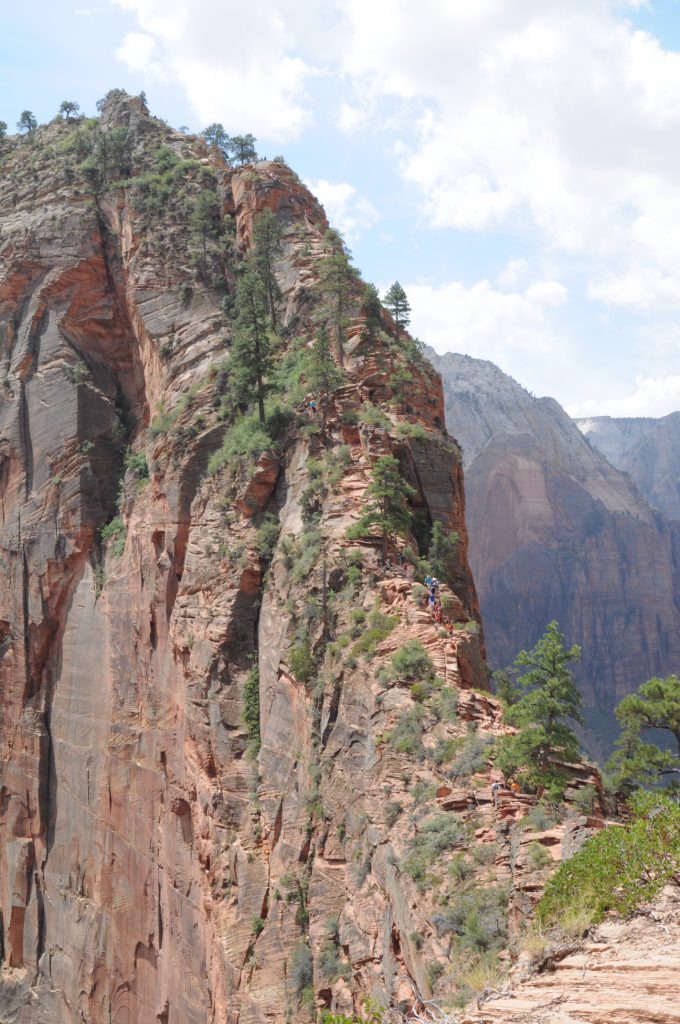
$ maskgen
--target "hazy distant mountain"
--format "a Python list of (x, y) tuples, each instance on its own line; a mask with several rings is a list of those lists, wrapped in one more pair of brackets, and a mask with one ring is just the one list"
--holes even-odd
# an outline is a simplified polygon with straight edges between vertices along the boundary
[(669, 519), (680, 519), (680, 412), (675, 412), (660, 418), (624, 418), (598, 417), (575, 420), (579, 428), (593, 445), (617, 468), (629, 473), (642, 493), (653, 507), (659, 510)]
[(674, 598), (673, 531), (649, 505), (628, 476), (614, 468), (587, 440), (557, 402), (550, 398), (535, 398), (491, 362), (455, 354), (427, 353), (443, 377), (448, 428), (463, 446), (470, 559), (480, 598), (491, 664), (507, 665), (519, 650), (533, 644), (551, 619), (557, 619), (571, 643), (579, 643), (584, 651), (577, 677), (595, 720), (601, 717), (600, 728), (611, 728), (611, 712), (618, 700), (652, 675), (677, 670), (680, 660), (680, 619)]

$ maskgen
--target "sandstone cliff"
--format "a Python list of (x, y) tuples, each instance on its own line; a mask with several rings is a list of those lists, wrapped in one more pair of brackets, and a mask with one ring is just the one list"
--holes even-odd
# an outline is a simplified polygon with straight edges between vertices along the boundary
[(651, 506), (659, 511), (669, 520), (680, 520), (680, 411), (658, 418), (629, 418), (597, 417), (575, 420), (576, 424), (593, 446), (605, 456), (613, 466), (622, 471), (628, 473)]
[(536, 399), (493, 364), (461, 355), (438, 356), (428, 350), (428, 356), (444, 379), (447, 425), (463, 446), (471, 562), (480, 597), (491, 664), (508, 665), (519, 649), (530, 647), (555, 617), (571, 643), (581, 644), (584, 653), (576, 674), (590, 709), (590, 744), (600, 752), (599, 738), (611, 730), (613, 705), (650, 676), (676, 671), (680, 658), (680, 621), (674, 586), (674, 533), (649, 506), (628, 476), (615, 469), (587, 441), (553, 398)]
[[(272, 413), (276, 437), (261, 453), (211, 460), (233, 428), (233, 412), (225, 407), (235, 275), (252, 240), (254, 216), (268, 207), (283, 226), (283, 247), (276, 263), (282, 340), (280, 363), (309, 341), (325, 313), (318, 286), (327, 224), (322, 209), (285, 164), (264, 162), (232, 171), (202, 144), (149, 117), (142, 102), (114, 92), (97, 122), (52, 123), (4, 150), (0, 196), (0, 550), (3, 584), (0, 594), (0, 1020), (22, 1023), (253, 1022), (312, 1019), (317, 1007), (357, 1008), (368, 993), (387, 1006), (457, 984), (450, 934), (431, 923), (458, 886), (453, 877), (404, 865), (445, 819), (456, 842), (429, 851), (434, 862), (484, 841), (490, 854), (469, 870), (511, 878), (511, 843), (488, 793), (487, 741), (498, 729), (499, 707), (487, 694), (477, 599), (467, 562), (461, 463), (456, 444), (443, 432), (441, 381), (408, 345), (396, 343), (386, 314), (370, 326), (358, 278), (349, 298), (342, 359), (346, 382), (332, 396), (326, 432), (305, 399)], [(378, 566), (378, 538), (349, 544), (346, 530), (360, 515), (375, 459), (390, 451), (413, 488), (412, 510), (421, 548), (435, 521), (460, 535), (449, 603), (457, 623), (450, 636), (435, 627), (406, 566), (386, 572)], [(393, 651), (416, 637), (430, 654), (438, 679), (417, 690), (390, 668)], [(521, 803), (510, 801), (510, 817), (524, 813)]]

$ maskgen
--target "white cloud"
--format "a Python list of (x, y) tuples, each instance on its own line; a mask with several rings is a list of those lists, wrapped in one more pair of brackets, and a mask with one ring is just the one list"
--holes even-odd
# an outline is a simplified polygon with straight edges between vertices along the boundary
[(593, 280), (590, 284), (588, 290), (589, 297), (599, 300), (608, 305), (629, 307), (630, 309), (642, 311), (661, 310), (671, 310), (680, 308), (680, 271), (673, 274), (666, 274), (656, 269), (648, 267), (637, 267), (618, 276), (611, 276)]
[[(362, 95), (403, 103), (413, 116), (402, 120), (412, 127), (401, 161), (402, 176), (421, 191), (425, 213), (431, 226), (484, 232), (505, 225), (524, 232), (537, 227), (546, 246), (586, 259), (589, 266), (604, 262), (612, 279), (642, 268), (637, 284), (636, 305), (654, 304), (660, 288), (666, 303), (680, 304), (668, 283), (658, 283), (680, 271), (680, 241), (668, 231), (669, 213), (680, 204), (680, 53), (666, 51), (655, 38), (623, 19), (627, 9), (642, 7), (641, 0), (545, 0), (541, 3), (482, 0), (469, 4), (427, 0), (394, 8), (392, 0), (346, 0), (345, 9), (353, 31), (344, 66)], [(597, 281), (591, 293), (612, 303), (624, 291)]]
[(352, 244), (365, 231), (374, 225), (379, 218), (378, 211), (366, 198), (359, 195), (355, 187), (346, 182), (334, 183), (321, 179), (307, 182), (309, 188), (317, 197), (325, 209), (331, 224), (342, 233), (348, 243)]
[(565, 362), (568, 354), (568, 345), (552, 315), (556, 308), (564, 305), (568, 299), (567, 289), (557, 281), (535, 282), (522, 291), (500, 291), (487, 280), (481, 280), (470, 287), (456, 280), (439, 286), (412, 284), (405, 286), (412, 308), (412, 330), (440, 353), (450, 351), (464, 353), (496, 362), (514, 376), (535, 386), (536, 376), (534, 368), (537, 355), (547, 356), (552, 364)]
[[(313, 0), (253, 0), (248, 4), (218, 3), (214, 0), (111, 0), (123, 9), (135, 15), (142, 33), (131, 33), (154, 41), (157, 56), (156, 75), (160, 67), (167, 77), (177, 81), (184, 88), (200, 122), (222, 121), (229, 133), (251, 132), (275, 142), (298, 137), (311, 119), (306, 85), (316, 71), (313, 61), (304, 54), (314, 52), (313, 40), (323, 27), (322, 13), (314, 10)], [(142, 45), (139, 41), (130, 43), (128, 35), (116, 55), (135, 70), (141, 70), (139, 62)]]
[(635, 389), (632, 393), (620, 398), (608, 399), (589, 399), (566, 406), (568, 413), (574, 417), (610, 416), (635, 417), (660, 417), (680, 409), (680, 375), (671, 375), (664, 377), (649, 377), (638, 375), (635, 379)]
[(124, 63), (133, 71), (147, 71), (155, 77), (161, 80), (166, 80), (166, 76), (163, 68), (153, 57), (157, 49), (155, 41), (151, 35), (135, 32), (131, 32), (126, 35), (121, 45), (115, 52), (115, 56)]

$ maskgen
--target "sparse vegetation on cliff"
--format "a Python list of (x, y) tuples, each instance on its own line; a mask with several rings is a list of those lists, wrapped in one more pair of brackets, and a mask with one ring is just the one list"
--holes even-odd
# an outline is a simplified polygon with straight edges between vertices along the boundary
[(548, 883), (537, 909), (537, 920), (544, 925), (557, 923), (566, 911), (580, 911), (594, 922), (601, 920), (606, 912), (612, 910), (627, 916), (649, 901), (669, 882), (680, 879), (680, 806), (669, 797), (657, 793), (636, 795), (631, 804), (631, 822), (622, 826), (606, 828), (590, 838), (582, 849), (569, 860), (563, 862)]
[[(616, 714), (622, 729), (616, 752), (609, 763), (608, 770), (612, 773), (614, 785), (622, 792), (630, 793), (639, 786), (653, 786), (663, 782), (672, 784), (675, 789), (680, 789), (680, 679), (674, 674), (664, 678), (654, 678), (641, 685), (637, 693), (625, 697), (616, 708)], [(662, 749), (655, 742), (645, 742), (651, 730), (657, 730), (656, 737), (662, 735), (669, 745)]]
[(559, 632), (557, 623), (552, 621), (544, 634), (531, 651), (521, 651), (515, 660), (515, 666), (528, 670), (517, 678), (517, 685), (525, 692), (520, 697), (519, 690), (514, 693), (514, 702), (507, 707), (505, 719), (518, 728), (518, 733), (499, 740), (496, 763), (506, 776), (520, 775), (530, 787), (547, 789), (558, 798), (563, 794), (566, 776), (557, 761), (576, 761), (579, 755), (579, 747), (575, 732), (566, 724), (565, 719), (581, 722), (580, 709), (582, 701), (568, 666), (580, 657), (580, 649), (576, 646), (566, 649), (564, 636)]

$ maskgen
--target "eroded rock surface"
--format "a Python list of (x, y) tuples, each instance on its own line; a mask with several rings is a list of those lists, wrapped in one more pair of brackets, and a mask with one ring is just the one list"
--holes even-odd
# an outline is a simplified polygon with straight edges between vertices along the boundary
[(593, 930), (587, 940), (571, 942), (571, 950), (551, 961), (549, 969), (537, 970), (526, 953), (513, 972), (513, 984), (501, 995), (490, 994), (477, 1011), (464, 1016), (465, 1024), (575, 1024), (672, 1024), (680, 1020), (680, 982), (677, 967), (680, 956), (680, 894), (676, 886), (666, 888), (652, 908), (628, 921), (610, 920)]
[[(284, 345), (310, 341), (322, 312), (317, 289), (327, 223), (321, 208), (284, 164), (263, 162), (233, 172), (203, 146), (149, 117), (141, 101), (115, 93), (99, 122), (53, 123), (31, 140), (11, 140), (0, 192), (0, 555), (3, 583), (0, 593), (0, 1019), (18, 1024), (262, 1022), (312, 1018), (317, 1007), (356, 1008), (367, 993), (389, 1006), (433, 987), (428, 962), (450, 965), (450, 949), (428, 922), (436, 896), (423, 897), (400, 861), (410, 850), (418, 820), (439, 812), (433, 793), (450, 779), (435, 750), (447, 739), (461, 745), (471, 724), (493, 735), (500, 709), (488, 694), (478, 604), (468, 565), (461, 464), (457, 447), (444, 432), (441, 382), (428, 366), (395, 342), (389, 317), (369, 326), (358, 279), (354, 281), (343, 357), (345, 381), (329, 405), (325, 433), (305, 400), (284, 419), (274, 451), (207, 471), (234, 417), (224, 406), (236, 265), (252, 241), (254, 216), (268, 207), (283, 224), (283, 249), (276, 262)], [(375, 458), (393, 453), (415, 491), (412, 503), (423, 541), (435, 520), (459, 535), (450, 599), (458, 620), (451, 635), (442, 635), (416, 593), (406, 565), (386, 572), (378, 566), (379, 537), (350, 544), (345, 533), (362, 512)], [(399, 643), (419, 637), (440, 675), (433, 693), (419, 693), (383, 672)], [(257, 757), (242, 716), (253, 665), (259, 670), (260, 748)], [(407, 712), (416, 724), (414, 749), (399, 750), (389, 735)], [(324, 464), (328, 484), (309, 505), (310, 458)], [(190, 220), (200, 193), (215, 194), (212, 220)], [(281, 530), (268, 547), (260, 530), (274, 519)], [(305, 674), (292, 655), (303, 645), (313, 669)], [(357, 417), (371, 403), (381, 412), (370, 423)], [(436, 700), (446, 690), (450, 714), (443, 716)], [(357, 646), (375, 622), (375, 643)]]

